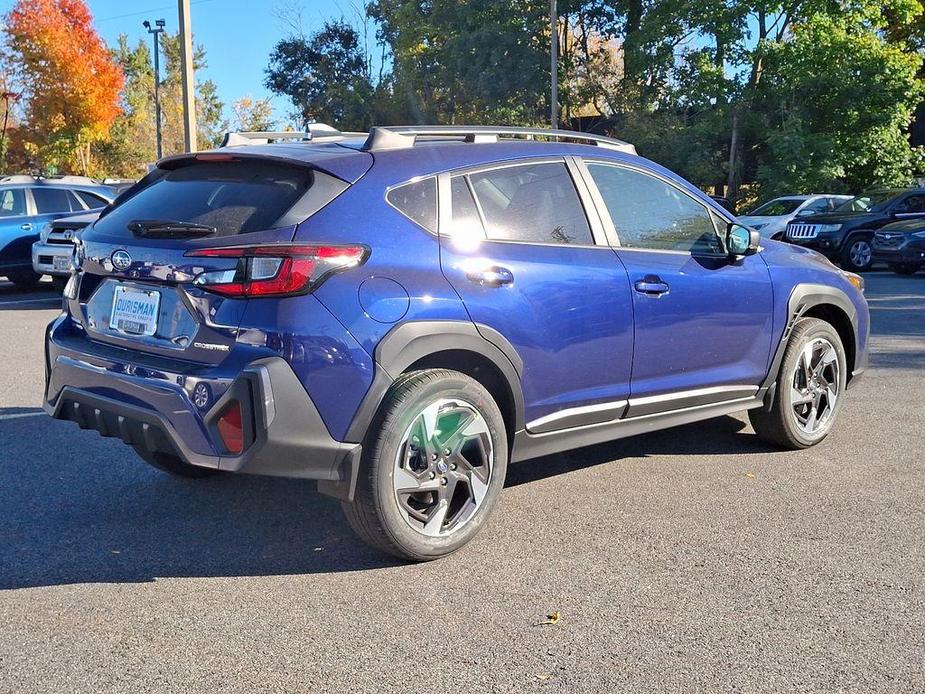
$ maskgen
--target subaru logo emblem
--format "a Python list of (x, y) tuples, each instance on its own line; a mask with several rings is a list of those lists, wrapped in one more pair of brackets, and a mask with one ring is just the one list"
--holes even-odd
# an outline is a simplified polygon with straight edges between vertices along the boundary
[(132, 257), (127, 251), (119, 249), (112, 254), (111, 259), (114, 268), (121, 271), (128, 269), (132, 263)]

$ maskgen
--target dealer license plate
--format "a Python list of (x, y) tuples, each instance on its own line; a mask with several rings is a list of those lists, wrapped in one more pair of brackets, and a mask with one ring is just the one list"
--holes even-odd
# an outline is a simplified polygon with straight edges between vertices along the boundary
[(129, 335), (150, 336), (156, 333), (160, 293), (153, 290), (141, 290), (133, 287), (117, 286), (114, 292), (112, 310), (110, 320), (110, 328)]

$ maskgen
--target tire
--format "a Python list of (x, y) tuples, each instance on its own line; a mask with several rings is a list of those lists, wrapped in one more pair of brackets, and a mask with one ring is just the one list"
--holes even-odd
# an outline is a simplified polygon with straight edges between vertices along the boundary
[[(803, 449), (816, 445), (828, 435), (841, 408), (847, 379), (847, 365), (844, 347), (836, 330), (827, 322), (814, 318), (802, 318), (794, 327), (781, 364), (773, 401), (769, 411), (762, 408), (749, 410), (750, 421), (758, 436), (768, 442), (786, 449)], [(821, 382), (811, 381), (806, 372), (807, 354), (809, 358), (810, 372), (814, 372), (813, 364), (824, 364), (816, 373), (821, 377)], [(835, 384), (834, 398), (831, 390), (825, 384)]]
[(870, 269), (873, 263), (873, 249), (871, 243), (871, 236), (862, 234), (852, 236), (845, 243), (841, 255), (841, 265), (843, 269), (858, 273), (864, 272)]
[(29, 270), (20, 270), (7, 274), (7, 279), (15, 285), (18, 289), (27, 290), (35, 288), (41, 280), (41, 276)]
[(146, 462), (153, 467), (172, 476), (189, 479), (199, 479), (214, 476), (220, 473), (220, 470), (191, 465), (185, 462), (178, 457), (158, 452), (153, 454), (143, 450), (136, 448), (136, 453)]
[(916, 273), (923, 265), (916, 263), (893, 263), (888, 266), (891, 271), (897, 274), (904, 275), (911, 275)]
[(62, 295), (67, 283), (69, 278), (60, 276), (52, 276), (52, 287), (55, 292)]
[[(493, 398), (479, 382), (456, 371), (434, 369), (409, 373), (391, 386), (366, 437), (354, 502), (342, 502), (343, 511), (354, 531), (367, 543), (384, 552), (406, 560), (425, 561), (447, 556), (469, 542), (486, 522), (504, 485), (508, 460), (508, 443), (503, 417)], [(446, 433), (437, 424), (455, 431), (448, 439), (437, 435)]]

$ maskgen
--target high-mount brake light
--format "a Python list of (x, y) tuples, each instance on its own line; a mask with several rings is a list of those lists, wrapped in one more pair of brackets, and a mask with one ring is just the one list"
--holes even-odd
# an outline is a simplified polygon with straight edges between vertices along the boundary
[(198, 161), (215, 162), (226, 162), (235, 161), (235, 156), (228, 154), (208, 153), (196, 154), (194, 159)]
[(239, 260), (235, 269), (203, 272), (196, 276), (193, 283), (204, 290), (232, 298), (283, 296), (303, 294), (312, 290), (333, 273), (361, 265), (368, 256), (368, 249), (364, 246), (292, 245), (269, 245), (208, 248), (191, 250), (184, 254), (188, 257), (234, 258)]

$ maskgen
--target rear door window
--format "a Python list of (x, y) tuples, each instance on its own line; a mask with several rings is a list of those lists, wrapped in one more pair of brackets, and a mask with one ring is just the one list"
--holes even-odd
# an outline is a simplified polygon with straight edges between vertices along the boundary
[(73, 194), (65, 188), (39, 187), (34, 187), (31, 190), (38, 214), (52, 214), (75, 211), (82, 211), (84, 208)]
[(280, 223), (285, 215), (311, 188), (315, 177), (310, 169), (265, 162), (236, 161), (198, 163), (165, 172), (139, 191), (113, 208), (96, 223), (94, 228), (103, 234), (129, 235), (128, 225), (132, 222), (155, 220), (192, 223), (216, 228), (216, 236), (230, 236), (285, 226), (292, 222)]
[(487, 238), (494, 240), (557, 244), (594, 245), (591, 230), (575, 186), (564, 163), (553, 162), (511, 166), (470, 174), (468, 178), (479, 204), (485, 222)]

